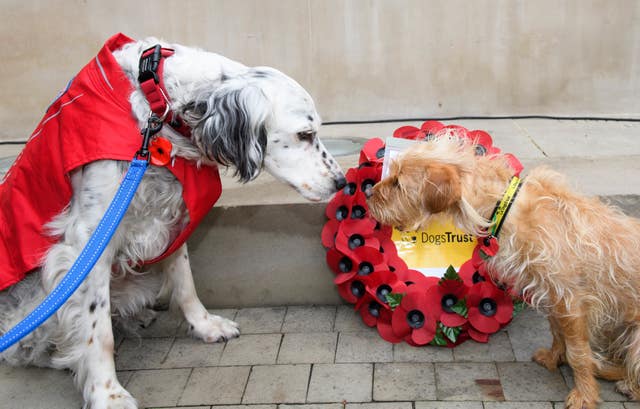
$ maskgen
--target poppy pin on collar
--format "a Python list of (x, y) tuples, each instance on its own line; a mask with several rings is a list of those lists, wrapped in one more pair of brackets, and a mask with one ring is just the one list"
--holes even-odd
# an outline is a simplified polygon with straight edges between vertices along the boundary
[(150, 155), (151, 157), (150, 161), (152, 165), (159, 166), (165, 166), (171, 161), (171, 157), (172, 145), (170, 141), (162, 137), (155, 137), (151, 142), (149, 148)]

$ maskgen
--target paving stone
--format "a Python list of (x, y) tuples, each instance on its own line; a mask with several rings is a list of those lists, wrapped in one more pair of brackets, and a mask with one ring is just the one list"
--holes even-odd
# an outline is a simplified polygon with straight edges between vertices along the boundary
[(554, 409), (551, 402), (485, 402), (484, 409)]
[(623, 405), (625, 409), (640, 409), (640, 402), (624, 402)]
[(340, 403), (335, 403), (331, 404), (306, 404), (300, 405), (292, 404), (294, 405), (286, 404), (282, 404), (278, 406), (278, 409), (345, 409), (344, 405)]
[(271, 365), (269, 366), (256, 366), (252, 369), (243, 399), (243, 403), (304, 403), (306, 395), (310, 372), (310, 365)]
[(145, 370), (134, 372), (127, 386), (127, 390), (137, 399), (140, 407), (146, 407), (176, 405), (180, 397), (191, 372), (190, 368), (186, 369)]
[(417, 347), (412, 346), (403, 342), (393, 346), (393, 361), (396, 362), (453, 362), (453, 350), (449, 348), (431, 346)]
[(278, 364), (309, 363), (333, 363), (335, 357), (338, 333), (328, 332), (326, 333), (291, 333), (285, 334), (282, 342), (277, 360)]
[(551, 346), (552, 338), (549, 328), (548, 320), (545, 317), (531, 309), (527, 308), (515, 317), (506, 329), (510, 339), (516, 361), (530, 362), (533, 354), (538, 348), (548, 348)]
[[(628, 402), (624, 403), (620, 402), (601, 402), (598, 407), (598, 409), (636, 409), (640, 408), (640, 404), (633, 402)], [(565, 405), (564, 402), (553, 402), (553, 409), (565, 409)], [(633, 406), (626, 406), (631, 404)]]
[(566, 384), (559, 371), (551, 372), (537, 364), (532, 362), (524, 363), (498, 363), (497, 365), (505, 396), (508, 401), (539, 401), (543, 399), (551, 401), (563, 401), (569, 391)]
[[(211, 314), (215, 315), (234, 321), (238, 310), (236, 309), (208, 309), (207, 311)], [(183, 337), (190, 336), (189, 326), (190, 324), (184, 319), (178, 330), (175, 336)]]
[[(216, 406), (218, 405), (210, 407), (213, 409), (277, 409), (277, 405), (234, 405), (228, 406), (230, 405)], [(181, 408), (175, 408), (178, 409), (183, 409), (183, 407), (179, 407)]]
[(152, 323), (147, 328), (140, 328), (138, 335), (144, 338), (159, 337), (171, 337), (175, 336), (184, 319), (181, 311), (158, 311)]
[(376, 330), (369, 327), (364, 324), (359, 313), (354, 310), (353, 306), (347, 305), (342, 305), (337, 307), (336, 319), (335, 320), (334, 330), (340, 332), (358, 332), (365, 331), (376, 332)]
[(281, 334), (255, 334), (253, 335), (244, 335), (238, 338), (230, 340), (227, 342), (220, 361), (220, 365), (262, 365), (275, 364), (282, 336)]
[(174, 340), (173, 338), (149, 338), (147, 339), (125, 339), (118, 349), (115, 362), (118, 370), (151, 369), (161, 369), (163, 362), (169, 351)]
[(250, 367), (214, 367), (212, 368), (195, 368), (191, 374), (183, 393), (179, 401), (179, 405), (234, 404), (241, 404), (242, 395), (250, 372)]
[(434, 400), (436, 396), (435, 374), (433, 364), (420, 363), (416, 364), (408, 363), (392, 363), (388, 364), (376, 364), (374, 371), (373, 401), (426, 400)]
[(483, 409), (483, 403), (470, 401), (464, 402), (456, 402), (436, 401), (431, 402), (415, 402), (415, 409)]
[(436, 383), (436, 394), (438, 400), (466, 401), (485, 401), (504, 400), (502, 389), (495, 364), (489, 363), (435, 363)]
[(280, 333), (286, 312), (286, 307), (278, 307), (276, 308), (250, 308), (240, 309), (236, 315), (235, 320), (239, 325), (242, 334), (275, 333)]
[(386, 403), (358, 403), (350, 404), (350, 403), (346, 405), (346, 409), (412, 409), (412, 405), (411, 402), (388, 402)]
[(117, 375), (118, 380), (122, 386), (126, 387), (126, 386), (134, 372), (135, 371), (117, 371), (116, 375)]
[[(616, 390), (615, 382), (602, 380), (603, 379), (596, 379), (600, 387), (600, 398), (604, 401), (609, 401), (613, 402), (622, 401), (628, 401), (627, 397)], [(573, 388), (575, 384), (572, 369), (567, 365), (562, 365), (559, 369), (569, 389)]]
[(365, 332), (346, 332), (339, 335), (335, 361), (339, 363), (372, 362), (391, 362), (393, 359), (393, 345), (380, 337), (377, 333)]
[(313, 332), (330, 332), (333, 330), (336, 313), (336, 306), (289, 306), (287, 311), (282, 328), (282, 333), (297, 332), (302, 332), (306, 333)]
[(506, 362), (515, 361), (515, 357), (511, 345), (508, 334), (502, 331), (490, 336), (489, 343), (481, 343), (470, 340), (458, 346), (453, 349), (453, 355), (456, 362)]
[(598, 409), (625, 409), (624, 404), (621, 402), (603, 402), (599, 405)]
[[(209, 409), (212, 407), (207, 405), (208, 406), (188, 406), (172, 407), (168, 408), (162, 407), (162, 409)], [(216, 406), (216, 409), (225, 408), (237, 408), (234, 406), (226, 406), (224, 407)], [(239, 408), (241, 407), (236, 407)], [(156, 408), (151, 408), (154, 409)], [(266, 408), (269, 409), (271, 408)]]
[(162, 366), (166, 368), (180, 368), (195, 367), (214, 366), (218, 364), (225, 345), (224, 343), (205, 343), (202, 339), (186, 338), (176, 338), (163, 363)]
[(79, 409), (82, 405), (82, 398), (73, 383), (72, 375), (67, 371), (28, 367), (11, 367), (0, 364), (0, 389), (2, 398), (0, 398), (0, 409), (14, 409), (18, 408), (39, 409)]
[(367, 402), (371, 401), (372, 393), (373, 364), (317, 364), (313, 366), (307, 399), (308, 402), (313, 403), (340, 402), (344, 401), (351, 402)]

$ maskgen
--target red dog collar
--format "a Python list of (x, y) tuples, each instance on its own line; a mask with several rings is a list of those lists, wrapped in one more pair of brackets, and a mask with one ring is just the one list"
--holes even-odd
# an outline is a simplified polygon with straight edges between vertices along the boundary
[(150, 109), (157, 117), (162, 119), (165, 123), (184, 136), (191, 137), (191, 129), (170, 109), (168, 93), (164, 85), (163, 76), (164, 59), (173, 55), (174, 49), (163, 48), (158, 44), (143, 51), (139, 61), (139, 70), (138, 81), (141, 89), (150, 105)]

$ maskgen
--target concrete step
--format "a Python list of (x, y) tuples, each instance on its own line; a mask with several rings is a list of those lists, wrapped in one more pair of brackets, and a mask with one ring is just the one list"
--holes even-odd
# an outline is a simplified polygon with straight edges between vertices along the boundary
[[(223, 195), (188, 242), (194, 274), (199, 294), (209, 308), (314, 304), (335, 304), (341, 303), (332, 281), (333, 275), (326, 266), (324, 250), (320, 242), (320, 232), (325, 222), (324, 211), (326, 203), (308, 203), (294, 191), (265, 173), (249, 184), (243, 185), (234, 181), (230, 173), (223, 176)], [(484, 129), (492, 135), (496, 146), (517, 156), (527, 168), (547, 164), (566, 174), (570, 182), (586, 194), (603, 196), (640, 218), (640, 124), (632, 122), (527, 120), (470, 120), (453, 122), (471, 129)], [(329, 145), (343, 143), (335, 138), (356, 138), (387, 137), (402, 123), (324, 126), (319, 134)], [(337, 158), (344, 170), (356, 166), (359, 154), (355, 153)], [(10, 152), (0, 145), (0, 157), (16, 154), (20, 149)]]

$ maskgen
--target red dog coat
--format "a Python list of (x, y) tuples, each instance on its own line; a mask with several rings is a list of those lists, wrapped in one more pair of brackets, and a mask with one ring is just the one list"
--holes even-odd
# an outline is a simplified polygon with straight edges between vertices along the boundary
[[(72, 194), (69, 172), (93, 161), (105, 159), (130, 161), (140, 147), (142, 139), (137, 123), (132, 115), (129, 97), (134, 88), (111, 53), (133, 40), (119, 33), (108, 40), (97, 56), (78, 73), (64, 92), (49, 108), (0, 186), (0, 291), (21, 280), (30, 271), (40, 266), (44, 255), (57, 239), (47, 235), (44, 227), (69, 204)], [(217, 167), (207, 166), (196, 167), (195, 163), (177, 157), (167, 167), (182, 185), (184, 201), (189, 212), (190, 222), (176, 239), (161, 256), (147, 262), (155, 262), (169, 255), (181, 246), (221, 195), (221, 184)]]

